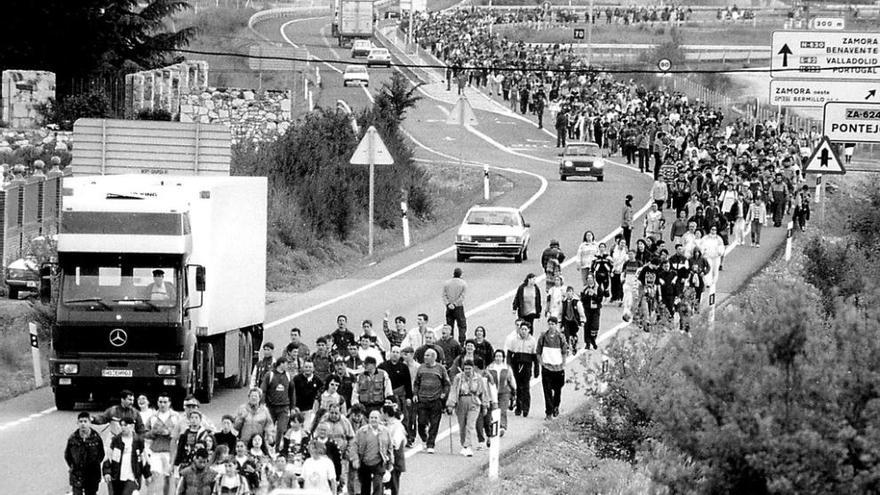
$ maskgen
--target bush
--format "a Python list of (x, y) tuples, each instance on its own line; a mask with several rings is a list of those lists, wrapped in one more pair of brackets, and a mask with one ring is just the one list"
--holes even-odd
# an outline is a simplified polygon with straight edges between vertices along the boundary
[(170, 112), (164, 109), (142, 109), (137, 112), (136, 119), (139, 120), (162, 121), (170, 121), (175, 120)]
[(43, 119), (45, 124), (56, 124), (63, 130), (72, 130), (74, 122), (80, 118), (108, 118), (112, 116), (112, 108), (111, 101), (107, 93), (102, 89), (94, 89), (84, 93), (66, 96), (58, 102), (52, 97), (46, 104), (37, 104), (36, 109)]

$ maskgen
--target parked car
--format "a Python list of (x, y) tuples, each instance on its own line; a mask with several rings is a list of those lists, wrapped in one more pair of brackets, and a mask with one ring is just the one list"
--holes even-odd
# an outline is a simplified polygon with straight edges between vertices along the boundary
[(369, 86), (369, 74), (366, 67), (361, 65), (347, 65), (343, 74), (343, 86), (347, 86), (351, 83), (358, 84), (362, 84), (365, 86)]
[(559, 154), (560, 158), (559, 169), (560, 178), (563, 182), (569, 177), (594, 177), (601, 183), (604, 179), (604, 173), (605, 163), (601, 149), (596, 143), (588, 142), (572, 142), (567, 144), (563, 152)]
[(528, 259), (528, 249), (530, 238), (529, 224), (525, 222), (519, 210), (511, 207), (493, 207), (475, 206), (468, 211), (457, 233), (455, 241), (457, 261), (462, 262), (473, 256), (500, 257), (513, 257), (516, 264)]
[(369, 53), (367, 57), (367, 66), (369, 67), (375, 65), (383, 65), (390, 68), (391, 60), (391, 56), (389, 50), (385, 48), (372, 48)]
[(356, 58), (359, 56), (368, 56), (373, 47), (371, 40), (362, 39), (358, 39), (353, 42), (351, 50), (351, 58)]
[(24, 258), (20, 258), (12, 262), (6, 267), (5, 280), (7, 287), (9, 299), (18, 299), (20, 292), (25, 292), (38, 293), (40, 279), (37, 259), (29, 256)]

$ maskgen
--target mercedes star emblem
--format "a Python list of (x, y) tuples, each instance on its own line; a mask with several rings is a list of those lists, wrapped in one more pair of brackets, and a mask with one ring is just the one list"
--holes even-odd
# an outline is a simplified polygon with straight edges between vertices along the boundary
[(109, 340), (111, 344), (116, 347), (121, 347), (126, 343), (128, 338), (127, 333), (122, 329), (118, 328), (112, 330), (109, 335)]

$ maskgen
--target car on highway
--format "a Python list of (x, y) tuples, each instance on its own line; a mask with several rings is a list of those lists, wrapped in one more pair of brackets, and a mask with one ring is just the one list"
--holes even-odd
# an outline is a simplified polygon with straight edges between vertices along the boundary
[(356, 58), (359, 56), (368, 56), (370, 52), (373, 48), (371, 40), (362, 39), (358, 39), (353, 42), (350, 55), (351, 55), (351, 58)]
[(355, 84), (369, 86), (370, 77), (367, 68), (362, 65), (347, 65), (343, 74), (343, 86), (347, 86), (350, 84)]
[(472, 256), (487, 257), (512, 257), (517, 264), (528, 259), (528, 249), (530, 238), (530, 225), (526, 223), (518, 209), (510, 207), (498, 207), (476, 206), (469, 209), (456, 235), (455, 241), (457, 262), (463, 262)]
[(40, 279), (38, 265), (37, 261), (35, 257), (28, 256), (14, 260), (6, 267), (5, 274), (5, 282), (7, 286), (7, 291), (9, 299), (18, 299), (20, 292), (27, 292), (36, 294), (39, 290), (39, 285)]
[(385, 48), (372, 48), (367, 56), (367, 66), (369, 67), (375, 65), (383, 65), (390, 68), (391, 60), (391, 56), (389, 50)]
[(570, 177), (594, 177), (601, 183), (604, 179), (604, 175), (605, 161), (603, 157), (601, 148), (595, 143), (589, 142), (570, 142), (560, 154), (559, 173), (561, 181), (565, 181)]

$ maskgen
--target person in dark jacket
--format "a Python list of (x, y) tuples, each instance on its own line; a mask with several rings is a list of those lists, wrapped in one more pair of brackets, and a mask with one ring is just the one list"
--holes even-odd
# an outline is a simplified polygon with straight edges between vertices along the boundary
[(596, 339), (598, 335), (602, 303), (604, 296), (602, 289), (598, 284), (592, 274), (587, 274), (587, 282), (580, 295), (581, 302), (585, 316), (584, 329), (584, 335), (585, 349), (589, 350), (590, 348), (597, 349)]
[(92, 427), (90, 414), (86, 412), (80, 412), (77, 418), (78, 427), (76, 431), (72, 433), (68, 439), (64, 454), (65, 460), (69, 468), (69, 481), (73, 495), (96, 495), (101, 479), (101, 463), (104, 457), (104, 445), (100, 436)]
[(528, 324), (530, 334), (533, 334), (533, 322), (541, 315), (542, 309), (542, 299), (539, 288), (535, 283), (536, 275), (530, 272), (523, 282), (518, 288), (514, 299), (512, 307), (518, 318), (524, 321)]
[(128, 390), (123, 390), (120, 394), (120, 404), (110, 407), (104, 413), (91, 417), (91, 423), (97, 425), (110, 424), (110, 430), (115, 435), (120, 434), (119, 421), (122, 419), (131, 419), (135, 427), (135, 433), (142, 435), (145, 431), (145, 426), (139, 412), (134, 406), (135, 398), (134, 393)]
[(264, 378), (260, 386), (272, 419), (276, 426), (276, 433), (275, 444), (277, 445), (286, 430), (285, 426), (289, 423), (289, 415), (291, 407), (295, 404), (295, 390), (294, 383), (287, 369), (287, 358), (283, 356), (275, 362), (274, 371), (269, 372)]
[(198, 449), (194, 454), (192, 464), (180, 471), (180, 481), (175, 493), (178, 495), (212, 495), (217, 473), (208, 467), (208, 460), (209, 454), (206, 449)]
[[(108, 459), (104, 461), (103, 466), (104, 479), (110, 487), (112, 495), (131, 495), (142, 488), (142, 480), (147, 479), (152, 475), (142, 438), (134, 433), (135, 423), (131, 418), (120, 418), (121, 432), (111, 439)], [(126, 465), (126, 469), (122, 469), (123, 465)]]

